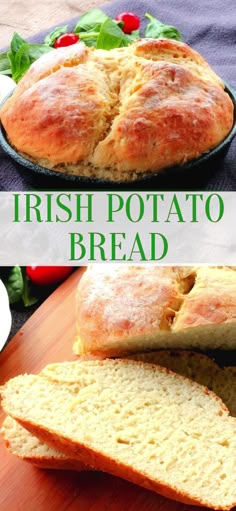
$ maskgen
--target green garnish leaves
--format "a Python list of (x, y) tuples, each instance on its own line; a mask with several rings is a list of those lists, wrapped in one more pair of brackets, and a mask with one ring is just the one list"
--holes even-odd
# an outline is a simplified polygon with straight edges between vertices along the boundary
[(67, 30), (68, 26), (66, 25), (59, 27), (56, 28), (46, 36), (43, 43), (49, 46), (53, 46), (57, 38), (61, 35), (67, 32)]
[(166, 25), (161, 22), (155, 18), (155, 17), (148, 13), (147, 12), (144, 16), (150, 20), (147, 26), (146, 27), (145, 33), (145, 37), (150, 38), (158, 39), (159, 38), (164, 38), (173, 39), (178, 41), (182, 41), (183, 39), (181, 34), (175, 27), (168, 25)]
[(50, 46), (43, 44), (35, 44), (29, 43), (21, 38), (16, 32), (14, 35), (10, 46), (10, 50), (7, 54), (8, 60), (9, 60), (12, 78), (17, 82), (18, 82), (29, 68), (32, 63), (39, 58), (43, 54), (53, 50)]
[[(99, 49), (109, 50), (115, 48), (127, 46), (132, 42), (129, 37), (125, 34), (117, 23), (111, 19), (108, 18), (101, 26), (99, 35), (97, 41), (96, 47)], [(138, 39), (139, 36), (136, 33), (133, 40)]]
[(74, 32), (78, 34), (80, 34), (80, 32), (85, 32), (94, 31), (95, 27), (100, 26), (108, 19), (111, 19), (104, 12), (99, 9), (94, 9), (90, 11), (81, 16), (78, 22), (75, 27)]
[(35, 287), (30, 280), (26, 274), (25, 268), (18, 266), (14, 266), (12, 267), (0, 268), (0, 275), (8, 293), (9, 301), (11, 305), (20, 303), (23, 303), (24, 307), (28, 307), (33, 305), (38, 302), (40, 296), (36, 296)]
[(10, 77), (12, 73), (11, 70), (11, 65), (8, 56), (8, 52), (7, 52), (0, 54), (0, 74), (9, 75)]
[(16, 303), (21, 299), (23, 291), (24, 285), (24, 283), (21, 268), (18, 266), (13, 266), (15, 267), (11, 267), (9, 271), (3, 279), (4, 284), (7, 290), (10, 304), (12, 304)]
[[(87, 46), (105, 50), (127, 46), (136, 40), (140, 37), (139, 30), (135, 30), (129, 34), (123, 32), (123, 22), (112, 19), (99, 9), (94, 9), (81, 16), (74, 29), (74, 33), (78, 35), (80, 40), (84, 42)], [(45, 37), (43, 44), (32, 44), (25, 41), (19, 34), (14, 33), (8, 52), (0, 54), (0, 73), (11, 76), (17, 82), (21, 79), (32, 63), (45, 53), (52, 51), (58, 51), (53, 48), (55, 42), (62, 34), (66, 34), (68, 27), (65, 25), (56, 28)], [(165, 25), (150, 14), (146, 12), (145, 16), (149, 21), (146, 27), (145, 33), (145, 37), (150, 38), (167, 38), (181, 41), (182, 37), (179, 31), (174, 27), (169, 25)]]

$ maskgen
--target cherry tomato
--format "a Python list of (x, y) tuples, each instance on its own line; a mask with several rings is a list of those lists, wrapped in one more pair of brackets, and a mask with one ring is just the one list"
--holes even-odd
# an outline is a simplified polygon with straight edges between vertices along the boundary
[(130, 12), (123, 12), (125, 13), (118, 14), (115, 19), (118, 21), (122, 21), (124, 24), (122, 28), (123, 32), (129, 34), (133, 31), (138, 29), (140, 25), (140, 21), (139, 17), (135, 14)]
[(64, 280), (73, 270), (73, 267), (67, 266), (54, 266), (56, 267), (50, 266), (26, 266), (26, 274), (34, 284), (39, 285), (51, 285)]
[(58, 37), (54, 43), (54, 48), (57, 48), (69, 46), (75, 44), (79, 40), (79, 36), (77, 34), (73, 33), (65, 33)]

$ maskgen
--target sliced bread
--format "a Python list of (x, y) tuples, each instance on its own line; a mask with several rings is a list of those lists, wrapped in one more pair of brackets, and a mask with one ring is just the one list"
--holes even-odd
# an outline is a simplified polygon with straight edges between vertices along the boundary
[[(217, 394), (227, 406), (231, 415), (236, 417), (236, 367), (229, 367), (222, 369), (211, 359), (204, 355), (192, 352), (184, 351), (166, 351), (152, 352), (133, 356), (134, 359), (160, 365), (168, 368), (201, 384), (206, 386)], [(3, 423), (1, 431), (7, 448), (15, 455), (22, 459), (42, 468), (66, 469), (89, 470), (87, 466), (77, 460), (73, 460), (64, 454), (50, 447), (31, 434), (16, 421), (12, 418), (8, 416)]]
[(96, 468), (124, 478), (128, 480), (181, 502), (206, 506), (216, 509), (231, 509), (236, 503), (236, 420), (228, 415), (228, 411), (220, 399), (207, 389), (185, 378), (158, 366), (129, 360), (106, 360), (55, 364), (46, 367), (41, 375), (22, 375), (11, 380), (1, 389), (3, 409), (39, 438), (68, 455)]
[(79, 282), (77, 294), (77, 335), (74, 345), (75, 354), (113, 357), (139, 351), (165, 349), (236, 349), (236, 272), (234, 268), (226, 267), (180, 267), (145, 265), (95, 265), (88, 268)]
[(44, 442), (42, 442), (23, 427), (15, 420), (9, 416), (5, 418), (5, 419), (2, 425), (1, 432), (3, 436), (5, 444), (11, 453), (23, 460), (31, 463), (41, 468), (50, 469), (58, 469), (87, 470), (92, 470), (80, 461), (67, 456), (61, 452), (50, 447)]

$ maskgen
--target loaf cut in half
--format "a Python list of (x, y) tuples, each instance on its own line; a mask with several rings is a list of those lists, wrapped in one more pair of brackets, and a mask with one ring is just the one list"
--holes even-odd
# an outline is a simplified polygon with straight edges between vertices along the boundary
[(231, 509), (236, 503), (236, 419), (229, 416), (227, 408), (217, 396), (198, 384), (159, 366), (126, 360), (104, 360), (100, 361), (75, 362), (49, 365), (40, 375), (22, 375), (11, 380), (1, 389), (2, 405), (5, 411), (41, 440), (85, 464), (123, 478), (168, 497), (184, 503), (202, 505), (215, 509)]
[[(236, 367), (227, 367), (222, 369), (211, 359), (204, 355), (193, 352), (185, 351), (166, 351), (153, 352), (134, 355), (132, 359), (159, 365), (167, 368), (177, 373), (187, 377), (207, 387), (220, 397), (229, 409), (230, 415), (236, 417)], [(89, 470), (90, 468), (78, 460), (74, 460), (57, 450), (53, 449), (33, 435), (16, 421), (16, 420), (9, 416), (4, 421), (1, 430), (4, 440), (6, 446), (12, 454), (41, 468), (60, 469)]]
[(44, 55), (34, 63), (18, 85), (11, 98), (6, 102), (1, 111), (1, 120), (11, 145), (27, 158), (43, 166), (60, 172), (115, 181), (131, 181), (175, 165), (181, 165), (206, 153), (225, 139), (233, 125), (233, 103), (224, 89), (224, 84), (200, 55), (184, 43), (168, 39), (140, 39), (129, 46), (108, 51), (86, 47), (83, 42), (70, 47), (54, 50)]
[(180, 267), (145, 265), (98, 265), (89, 266), (78, 284), (76, 301), (77, 305), (77, 334), (74, 344), (74, 352), (79, 355), (112, 356), (121, 356), (128, 353), (147, 350), (170, 349), (236, 349), (236, 271), (229, 267)]

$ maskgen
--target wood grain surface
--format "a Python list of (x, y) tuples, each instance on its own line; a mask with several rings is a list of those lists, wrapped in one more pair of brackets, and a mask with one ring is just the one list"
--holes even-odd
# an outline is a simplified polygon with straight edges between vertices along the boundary
[[(4, 446), (0, 438), (0, 511), (192, 511), (192, 507), (180, 504), (109, 475), (100, 473), (47, 470), (38, 469), (25, 462), (19, 460), (10, 454)], [(75, 333), (75, 292), (77, 284), (84, 270), (83, 267), (75, 272), (42, 304), (10, 342), (0, 356), (0, 385), (11, 377), (24, 372), (37, 372), (48, 363), (66, 360), (72, 360), (76, 358), (72, 352), (72, 345)], [(0, 409), (0, 425), (5, 415)], [(195, 507), (195, 511), (204, 509)]]
[(41, 0), (38, 2), (34, 0), (21, 0), (20, 2), (17, 0), (2, 0), (0, 3), (0, 48), (8, 45), (12, 37), (14, 31), (18, 32), (24, 39), (37, 33), (54, 25), (61, 24), (62, 20), (66, 20), (78, 16), (84, 12), (105, 3), (108, 3), (109, 0), (80, 0), (80, 2), (74, 2), (71, 0), (63, 0), (59, 3), (53, 1)]

